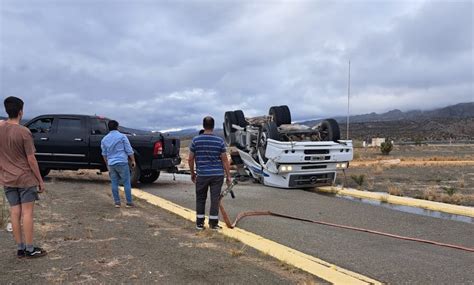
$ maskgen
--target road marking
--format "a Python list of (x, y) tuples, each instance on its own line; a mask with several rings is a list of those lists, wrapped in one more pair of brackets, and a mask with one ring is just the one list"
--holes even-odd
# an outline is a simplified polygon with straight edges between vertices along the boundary
[(325, 187), (321, 187), (317, 188), (317, 192), (318, 191), (354, 197), (358, 198), (362, 198), (380, 201), (385, 201), (394, 204), (414, 207), (457, 215), (461, 215), (470, 217), (474, 217), (474, 208), (472, 207), (461, 206), (437, 202), (405, 197), (401, 197), (387, 194), (375, 193), (353, 189), (347, 188)]
[[(255, 234), (239, 228), (230, 229), (226, 227), (224, 223), (220, 222), (222, 228), (219, 232), (226, 236), (234, 238), (251, 247), (275, 258), (314, 275), (334, 284), (382, 284), (381, 282), (351, 271), (339, 267), (317, 258), (280, 244)], [(143, 191), (139, 189), (133, 188), (132, 195), (149, 203), (164, 209), (188, 220), (195, 222), (196, 214), (193, 210), (181, 206), (157, 196)]]

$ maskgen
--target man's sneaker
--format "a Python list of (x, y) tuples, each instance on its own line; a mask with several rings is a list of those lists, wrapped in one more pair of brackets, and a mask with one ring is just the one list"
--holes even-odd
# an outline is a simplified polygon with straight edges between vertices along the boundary
[(25, 250), (17, 250), (17, 257), (20, 258), (26, 257), (25, 256)]
[(214, 225), (210, 225), (210, 227), (211, 229), (216, 231), (221, 229), (223, 228), (219, 225), (218, 224)]
[(128, 208), (132, 208), (136, 206), (132, 203), (127, 203), (125, 207)]
[(196, 229), (202, 231), (200, 230), (204, 230), (204, 225), (202, 224), (197, 224), (196, 227)]
[(41, 257), (47, 255), (47, 252), (41, 248), (37, 247), (34, 247), (33, 251), (31, 251), (25, 250), (25, 257), (28, 258), (36, 258)]

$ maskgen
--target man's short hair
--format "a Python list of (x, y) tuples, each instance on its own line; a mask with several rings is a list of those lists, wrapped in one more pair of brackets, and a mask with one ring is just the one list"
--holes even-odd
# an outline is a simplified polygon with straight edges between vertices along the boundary
[(119, 123), (118, 122), (114, 120), (110, 120), (108, 123), (108, 125), (109, 131), (118, 130)]
[(214, 124), (214, 119), (210, 116), (206, 116), (203, 120), (203, 128), (206, 130), (213, 130), (214, 128), (215, 122)]
[(4, 101), (5, 110), (8, 115), (10, 119), (18, 118), (19, 114), (23, 109), (24, 103), (21, 99), (16, 97), (10, 96), (11, 97), (7, 97)]

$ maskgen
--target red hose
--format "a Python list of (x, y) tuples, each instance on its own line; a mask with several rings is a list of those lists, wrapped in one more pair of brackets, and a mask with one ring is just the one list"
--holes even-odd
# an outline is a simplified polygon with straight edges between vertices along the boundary
[(474, 252), (474, 248), (472, 248), (456, 245), (421, 239), (403, 236), (387, 233), (371, 230), (349, 226), (342, 225), (320, 221), (313, 220), (291, 216), (272, 212), (270, 211), (252, 211), (242, 212), (238, 214), (234, 222), (232, 224), (223, 206), (221, 198), (219, 207), (222, 216), (228, 228), (234, 228), (240, 220), (246, 217), (255, 216), (272, 216), (294, 220), (329, 226), (339, 228), (374, 234), (384, 236), (390, 237), (398, 239), (430, 244), (450, 248), (457, 249), (470, 252)]

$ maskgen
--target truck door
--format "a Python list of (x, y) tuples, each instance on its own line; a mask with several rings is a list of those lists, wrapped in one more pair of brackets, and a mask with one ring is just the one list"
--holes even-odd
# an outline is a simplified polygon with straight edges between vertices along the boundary
[(53, 156), (55, 164), (64, 165), (72, 169), (84, 167), (88, 165), (88, 134), (86, 131), (86, 122), (85, 118), (70, 116), (59, 116), (55, 118), (54, 130), (50, 135), (49, 140), (52, 145), (54, 145), (54, 149)]
[(90, 126), (89, 131), (90, 129), (89, 154), (89, 160), (91, 166), (100, 168), (106, 171), (106, 167), (102, 157), (101, 142), (104, 136), (108, 133), (107, 120), (102, 118), (97, 117), (95, 118), (91, 118), (89, 122), (90, 122)]
[(26, 126), (31, 132), (33, 136), (36, 150), (36, 157), (40, 167), (46, 167), (50, 165), (53, 161), (53, 147), (50, 142), (50, 137), (53, 127), (54, 118), (52, 117), (41, 117), (30, 123)]

